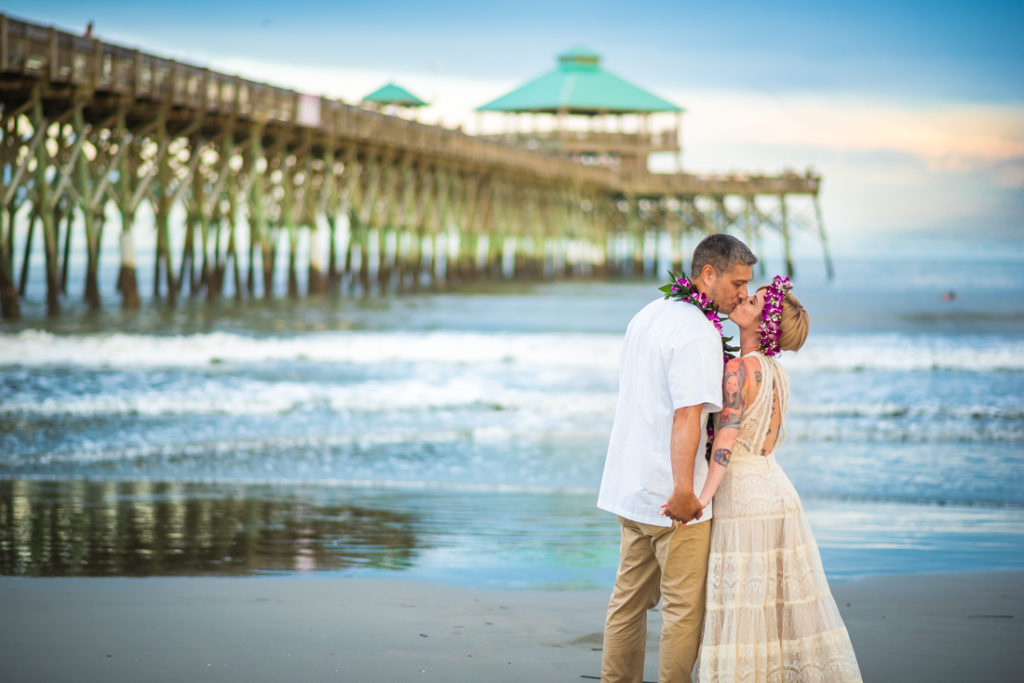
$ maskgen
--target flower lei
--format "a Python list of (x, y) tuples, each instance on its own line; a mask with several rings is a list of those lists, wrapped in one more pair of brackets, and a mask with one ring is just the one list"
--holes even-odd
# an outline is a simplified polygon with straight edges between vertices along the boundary
[[(711, 298), (701, 292), (685, 277), (670, 272), (671, 282), (659, 288), (665, 295), (666, 300), (670, 298), (694, 304), (715, 327), (721, 336), (723, 349), (723, 363), (727, 363), (730, 359), (734, 358), (738, 348), (729, 344), (731, 337), (725, 337), (720, 319), (717, 313), (713, 308)], [(705, 457), (709, 462), (714, 439), (714, 424), (709, 418), (706, 430), (707, 437)]]
[(671, 298), (693, 304), (699, 309), (718, 331), (722, 339), (723, 351), (723, 362), (727, 362), (734, 357), (739, 348), (730, 345), (731, 337), (725, 337), (720, 319), (717, 313), (713, 308), (711, 298), (701, 292), (685, 277), (670, 273), (671, 282), (659, 288), (665, 295), (666, 300)]
[(759, 351), (768, 357), (776, 356), (780, 352), (779, 339), (781, 331), (780, 326), (784, 296), (793, 286), (789, 278), (776, 275), (767, 289), (761, 316)]

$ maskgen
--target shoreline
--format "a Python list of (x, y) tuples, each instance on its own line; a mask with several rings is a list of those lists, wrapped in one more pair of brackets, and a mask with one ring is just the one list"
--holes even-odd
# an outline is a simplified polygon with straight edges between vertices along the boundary
[[(588, 681), (600, 676), (601, 629), (610, 588), (576, 591), (462, 587), (401, 578), (273, 577), (49, 578), (0, 577), (0, 609), (6, 617), (0, 630), (0, 653), (6, 680), (147, 681), (209, 680), (290, 681)], [(1011, 681), (1024, 664), (1024, 571), (874, 576), (832, 583), (832, 590), (849, 631), (866, 681)], [(648, 635), (647, 680), (655, 680), (660, 612), (653, 610)]]

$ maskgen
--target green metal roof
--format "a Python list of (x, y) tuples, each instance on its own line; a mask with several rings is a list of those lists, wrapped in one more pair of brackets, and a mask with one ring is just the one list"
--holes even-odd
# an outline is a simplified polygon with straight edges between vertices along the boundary
[(426, 106), (427, 103), (411, 93), (407, 90), (393, 83), (388, 83), (372, 93), (365, 96), (361, 101), (387, 105), (394, 105), (410, 107), (417, 107)]
[(478, 111), (553, 113), (561, 111), (580, 114), (666, 112), (680, 112), (685, 110), (648, 92), (601, 68), (599, 54), (583, 47), (575, 47), (558, 56), (558, 67), (503, 96), (479, 107)]

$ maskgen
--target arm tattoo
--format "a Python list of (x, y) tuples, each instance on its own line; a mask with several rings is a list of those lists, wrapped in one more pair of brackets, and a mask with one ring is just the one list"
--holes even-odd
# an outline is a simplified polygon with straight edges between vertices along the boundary
[(721, 448), (715, 451), (713, 456), (715, 461), (724, 467), (728, 466), (731, 455), (731, 449)]
[(725, 388), (720, 428), (730, 427), (738, 428), (741, 420), (744, 406), (743, 391), (747, 378), (746, 364), (740, 361), (735, 368), (726, 372), (723, 379)]

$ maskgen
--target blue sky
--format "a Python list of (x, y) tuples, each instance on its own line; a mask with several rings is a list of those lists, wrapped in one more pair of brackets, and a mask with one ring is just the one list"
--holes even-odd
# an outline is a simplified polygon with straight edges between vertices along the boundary
[(1024, 45), (1018, 34), (1024, 26), (1024, 2), (765, 2), (702, 3), (641, 0), (630, 2), (351, 2), (207, 2), (143, 3), (32, 0), (5, 3), (5, 13), (68, 30), (81, 30), (90, 19), (99, 38), (289, 87), (354, 100), (393, 78), (434, 104), (434, 118), (447, 126), (461, 123), (472, 108), (552, 68), (556, 54), (581, 43), (602, 54), (605, 67), (685, 107), (683, 164), (694, 171), (818, 169), (825, 175), (822, 203), (830, 233), (839, 246), (876, 239), (879, 234), (934, 235), (953, 241), (969, 236), (1024, 244)]

